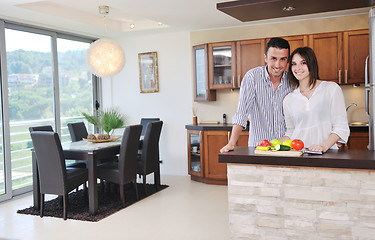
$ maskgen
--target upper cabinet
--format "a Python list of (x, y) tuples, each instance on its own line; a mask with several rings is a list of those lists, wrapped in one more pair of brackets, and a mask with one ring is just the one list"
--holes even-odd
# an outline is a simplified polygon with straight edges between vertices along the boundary
[(309, 44), (317, 56), (319, 68), (319, 76), (321, 80), (334, 81), (340, 84), (345, 84), (364, 83), (364, 78), (365, 74), (364, 70), (365, 66), (365, 60), (369, 53), (369, 37), (368, 30), (359, 30), (355, 31), (348, 31), (332, 33), (319, 34), (309, 35)]
[(193, 49), (193, 55), (194, 77), (194, 101), (216, 101), (216, 92), (209, 89), (208, 82), (208, 62), (207, 47), (207, 43), (202, 45), (194, 46)]
[(369, 54), (369, 30), (359, 30), (357, 31), (347, 31), (343, 33), (343, 54), (344, 58), (343, 65), (344, 63), (343, 79), (342, 83), (347, 84), (364, 83), (365, 73), (365, 62), (366, 58)]
[(236, 87), (239, 88), (242, 80), (247, 71), (255, 67), (265, 65), (264, 59), (265, 39), (257, 39), (255, 40), (250, 40), (238, 41), (236, 46), (237, 60), (237, 78), (235, 79), (236, 83)]
[[(266, 44), (271, 38), (211, 43), (201, 45), (193, 47), (194, 73), (194, 89), (195, 93), (194, 98), (195, 101), (216, 101), (216, 90), (221, 89), (234, 89), (239, 88), (243, 79), (245, 74), (251, 69), (255, 67), (265, 65), (264, 56)], [(354, 31), (348, 31), (316, 34), (289, 36), (283, 36), (289, 43), (291, 52), (300, 47), (308, 46), (313, 49), (317, 57), (319, 68), (319, 80), (334, 81), (340, 84), (349, 84), (364, 83), (365, 70), (365, 60), (369, 53), (369, 30), (356, 30)]]
[(208, 57), (209, 85), (209, 89), (222, 89), (235, 88), (236, 86), (235, 75), (236, 77), (236, 59), (235, 42), (223, 42), (221, 43), (212, 43), (208, 44), (208, 53), (209, 59)]
[(342, 82), (342, 32), (336, 32), (334, 33), (329, 33), (317, 34), (309, 35), (309, 45), (314, 51), (316, 55), (318, 61), (319, 71), (319, 79), (327, 81), (334, 81), (338, 83)]
[(282, 37), (289, 42), (290, 48), (290, 53), (292, 53), (296, 48), (308, 46), (308, 36), (306, 35), (299, 35), (295, 36), (290, 36)]

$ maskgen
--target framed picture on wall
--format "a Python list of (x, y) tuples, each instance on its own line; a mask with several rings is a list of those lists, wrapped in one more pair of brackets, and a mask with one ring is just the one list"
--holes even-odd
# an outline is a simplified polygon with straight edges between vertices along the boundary
[(140, 83), (140, 92), (143, 93), (159, 92), (158, 73), (157, 52), (147, 52), (145, 53), (139, 53), (138, 56), (139, 61)]

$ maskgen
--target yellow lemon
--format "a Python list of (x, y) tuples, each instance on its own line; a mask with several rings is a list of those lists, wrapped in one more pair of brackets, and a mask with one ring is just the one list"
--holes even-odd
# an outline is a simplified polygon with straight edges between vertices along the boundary
[(289, 139), (290, 140), (285, 140), (282, 144), (282, 145), (286, 145), (287, 146), (292, 147), (291, 144), (293, 140)]

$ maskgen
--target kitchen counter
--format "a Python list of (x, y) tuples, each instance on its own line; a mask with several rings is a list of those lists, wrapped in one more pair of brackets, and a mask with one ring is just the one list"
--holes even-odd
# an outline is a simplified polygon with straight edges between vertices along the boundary
[[(231, 131), (232, 129), (232, 123), (222, 124), (224, 123), (217, 123), (219, 124), (211, 123), (200, 123), (197, 125), (192, 125), (194, 124), (187, 125), (184, 127), (188, 130), (208, 131)], [(244, 131), (248, 131), (247, 127), (242, 130)]]
[(258, 164), (265, 165), (290, 166), (311, 167), (334, 168), (359, 169), (364, 169), (375, 170), (375, 151), (361, 150), (346, 150), (342, 151), (334, 150), (329, 150), (325, 153), (321, 155), (305, 154), (299, 157), (284, 157), (264, 156), (254, 155), (255, 148), (251, 147), (236, 147), (234, 151), (219, 154), (219, 162), (224, 163)]
[(219, 154), (219, 162), (228, 164), (228, 202), (229, 224), (231, 239), (329, 239), (333, 240), (342, 239), (373, 239), (375, 228), (375, 151), (361, 150), (346, 150), (342, 151), (330, 150), (322, 155), (313, 155), (305, 154), (299, 157), (259, 156), (254, 154), (254, 148), (244, 147), (236, 147), (234, 151)]

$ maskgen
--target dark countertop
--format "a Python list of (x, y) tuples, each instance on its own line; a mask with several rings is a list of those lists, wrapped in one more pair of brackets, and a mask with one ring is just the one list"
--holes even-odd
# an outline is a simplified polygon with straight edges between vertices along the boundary
[(350, 130), (350, 132), (369, 132), (369, 127), (367, 126), (349, 126)]
[(336, 150), (329, 150), (325, 153), (321, 155), (304, 154), (299, 157), (264, 156), (254, 155), (254, 147), (236, 147), (234, 150), (227, 153), (219, 153), (219, 162), (224, 163), (254, 164), (262, 165), (285, 166), (317, 167), (326, 168), (362, 169), (375, 170), (375, 151), (363, 150), (344, 150), (340, 151)]
[[(208, 131), (231, 131), (232, 129), (232, 123), (223, 124), (223, 123), (216, 124), (212, 123), (201, 123), (197, 125), (190, 124), (192, 125), (185, 125), (185, 127), (187, 130), (191, 130)], [(244, 129), (244, 131), (248, 131), (248, 129)]]

